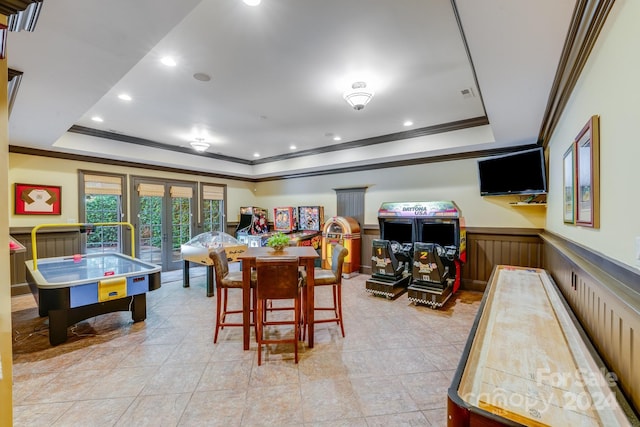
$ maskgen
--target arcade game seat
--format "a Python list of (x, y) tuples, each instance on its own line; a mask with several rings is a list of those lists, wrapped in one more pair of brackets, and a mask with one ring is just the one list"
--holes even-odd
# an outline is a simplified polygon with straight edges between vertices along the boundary
[(412, 284), (424, 286), (430, 286), (443, 289), (446, 285), (449, 274), (449, 267), (443, 265), (442, 258), (445, 252), (443, 247), (435, 243), (416, 242), (414, 245), (414, 256), (412, 276)]
[(374, 239), (372, 243), (373, 248), (372, 265), (372, 276), (378, 279), (388, 281), (394, 281), (401, 278), (405, 269), (403, 263), (400, 263), (395, 255), (391, 241), (379, 239)]
[(412, 282), (408, 288), (409, 294), (409, 300), (415, 303), (425, 303), (433, 308), (440, 307), (446, 302), (451, 295), (456, 273), (454, 261), (457, 254), (457, 250), (456, 246), (447, 246), (443, 247), (436, 243), (415, 242), (414, 245), (414, 258), (412, 274)]
[(401, 244), (397, 242), (381, 239), (374, 239), (372, 242), (373, 249), (372, 260), (372, 278), (366, 281), (366, 290), (375, 295), (384, 296), (390, 299), (395, 297), (405, 290), (410, 281), (411, 277), (409, 270), (412, 243)]

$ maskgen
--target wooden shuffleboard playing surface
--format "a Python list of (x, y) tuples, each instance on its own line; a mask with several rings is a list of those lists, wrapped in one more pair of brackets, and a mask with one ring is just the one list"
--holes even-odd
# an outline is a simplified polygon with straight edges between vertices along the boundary
[(539, 426), (607, 426), (632, 425), (617, 399), (615, 377), (596, 362), (591, 351), (569, 313), (555, 285), (544, 270), (499, 265), (494, 271), (457, 390), (458, 396), (470, 407), (478, 408), (503, 419), (526, 425)]

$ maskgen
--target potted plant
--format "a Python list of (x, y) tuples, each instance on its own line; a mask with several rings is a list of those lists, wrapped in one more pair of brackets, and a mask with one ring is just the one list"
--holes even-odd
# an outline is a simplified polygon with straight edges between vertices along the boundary
[(278, 232), (268, 238), (266, 245), (272, 248), (276, 251), (282, 251), (285, 247), (289, 246), (289, 240), (290, 240), (288, 236), (281, 232)]

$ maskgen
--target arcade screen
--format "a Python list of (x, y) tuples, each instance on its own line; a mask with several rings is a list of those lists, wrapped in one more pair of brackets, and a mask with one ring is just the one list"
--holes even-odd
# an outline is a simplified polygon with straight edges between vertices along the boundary
[(423, 222), (419, 224), (419, 241), (427, 243), (436, 243), (441, 246), (458, 245), (458, 233), (456, 228), (456, 224), (452, 222), (448, 223), (438, 222)]
[(384, 220), (386, 221), (381, 221), (380, 230), (381, 239), (396, 241), (400, 243), (413, 243), (413, 222), (405, 222)]

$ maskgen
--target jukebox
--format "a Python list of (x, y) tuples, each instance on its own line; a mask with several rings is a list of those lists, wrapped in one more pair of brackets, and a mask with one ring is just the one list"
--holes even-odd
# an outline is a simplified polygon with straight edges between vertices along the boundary
[(407, 290), (410, 301), (440, 308), (459, 287), (461, 265), (466, 259), (466, 237), (463, 219), (456, 204), (451, 201), (383, 203), (378, 213), (380, 232), (380, 239), (373, 240), (372, 261), (372, 278), (366, 282), (367, 292), (392, 298)]
[(344, 261), (343, 270), (343, 277), (349, 278), (359, 274), (360, 262), (361, 242), (360, 227), (358, 223), (354, 218), (335, 216), (326, 221), (324, 226), (322, 236), (322, 268), (329, 269), (331, 268), (332, 251), (335, 244), (339, 244), (348, 250), (348, 254)]

